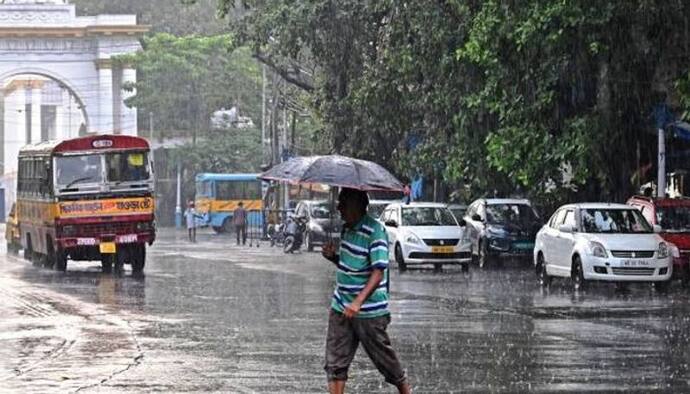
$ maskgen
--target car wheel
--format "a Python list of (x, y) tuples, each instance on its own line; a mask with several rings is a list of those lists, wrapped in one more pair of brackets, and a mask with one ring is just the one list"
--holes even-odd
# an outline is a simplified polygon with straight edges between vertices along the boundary
[(586, 288), (586, 280), (584, 277), (583, 269), (581, 260), (579, 256), (575, 256), (572, 267), (571, 272), (571, 278), (573, 282), (573, 286), (576, 291), (583, 290)]
[(681, 271), (681, 279), (682, 285), (687, 288), (690, 284), (690, 265), (686, 265)]
[(543, 287), (548, 287), (551, 283), (551, 276), (548, 275), (546, 268), (546, 263), (542, 254), (539, 253), (537, 258), (536, 273), (539, 284)]
[(395, 259), (398, 266), (398, 269), (401, 273), (406, 271), (407, 270), (407, 266), (405, 262), (404, 263), (404, 259), (401, 247), (399, 244), (396, 244), (395, 251)]
[(661, 293), (665, 293), (668, 291), (670, 284), (671, 280), (668, 280), (664, 281), (654, 282), (654, 287), (657, 292)]
[(312, 237), (311, 232), (307, 231), (305, 233), (305, 244), (308, 252), (313, 252), (314, 248), (314, 246), (312, 242)]
[(223, 226), (212, 226), (213, 231), (218, 234), (221, 234), (225, 232)]

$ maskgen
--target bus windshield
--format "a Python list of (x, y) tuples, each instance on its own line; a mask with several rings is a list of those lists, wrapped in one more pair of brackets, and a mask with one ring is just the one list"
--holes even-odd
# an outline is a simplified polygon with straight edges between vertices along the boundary
[(119, 152), (106, 154), (106, 165), (109, 182), (120, 182), (141, 181), (148, 180), (150, 177), (147, 155), (145, 152)]
[(56, 183), (59, 188), (68, 188), (80, 184), (103, 183), (103, 164), (101, 159), (101, 155), (77, 155), (71, 156), (57, 157), (55, 161), (56, 175)]

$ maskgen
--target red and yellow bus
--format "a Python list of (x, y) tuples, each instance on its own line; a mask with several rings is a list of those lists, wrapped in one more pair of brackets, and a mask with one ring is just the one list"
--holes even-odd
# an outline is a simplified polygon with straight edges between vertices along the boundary
[(17, 218), (25, 260), (64, 272), (68, 260), (101, 260), (103, 272), (110, 272), (114, 266), (119, 273), (125, 264), (130, 264), (134, 273), (142, 272), (145, 264), (146, 244), (151, 245), (155, 239), (155, 227), (153, 191), (154, 183), (149, 144), (144, 138), (120, 135), (97, 135), (56, 142), (45, 142), (27, 146), (20, 150), (17, 181)]

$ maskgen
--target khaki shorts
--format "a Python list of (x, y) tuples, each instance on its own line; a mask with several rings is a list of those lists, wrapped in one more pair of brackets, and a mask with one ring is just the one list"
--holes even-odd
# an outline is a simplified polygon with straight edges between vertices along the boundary
[(326, 357), (325, 370), (327, 374), (328, 381), (347, 381), (349, 367), (353, 360), (358, 347), (360, 343), (376, 367), (390, 384), (397, 386), (406, 381), (406, 375), (391, 344), (386, 329), (390, 322), (390, 316), (385, 316), (374, 318), (348, 319), (343, 315), (330, 309), (326, 349)]

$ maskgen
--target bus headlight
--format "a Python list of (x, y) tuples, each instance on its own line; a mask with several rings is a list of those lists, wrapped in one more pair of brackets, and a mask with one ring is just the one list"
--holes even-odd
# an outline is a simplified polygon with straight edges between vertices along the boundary
[(76, 234), (76, 227), (72, 225), (67, 225), (62, 227), (62, 231), (61, 231), (63, 236), (70, 236)]
[(150, 222), (138, 222), (136, 226), (137, 231), (146, 231), (151, 230), (152, 227)]

